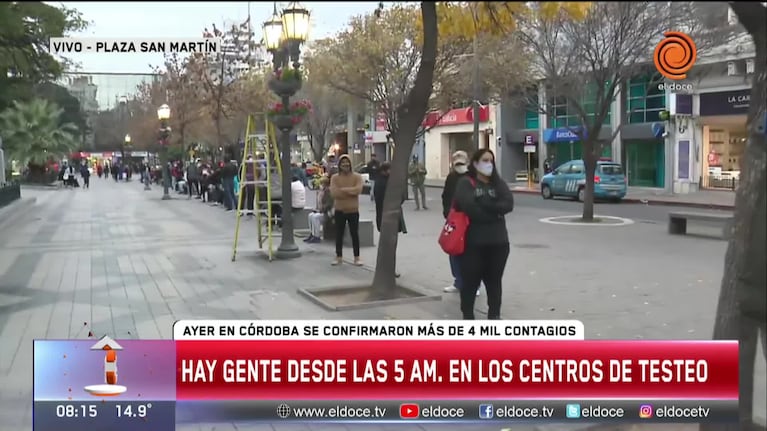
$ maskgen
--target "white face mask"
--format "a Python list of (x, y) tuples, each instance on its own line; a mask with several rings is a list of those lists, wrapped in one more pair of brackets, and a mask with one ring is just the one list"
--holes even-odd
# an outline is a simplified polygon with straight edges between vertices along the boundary
[(456, 165), (454, 168), (455, 172), (459, 174), (464, 174), (466, 173), (468, 169), (466, 165)]
[(479, 162), (474, 165), (478, 173), (488, 177), (492, 175), (493, 171), (493, 164), (489, 162)]

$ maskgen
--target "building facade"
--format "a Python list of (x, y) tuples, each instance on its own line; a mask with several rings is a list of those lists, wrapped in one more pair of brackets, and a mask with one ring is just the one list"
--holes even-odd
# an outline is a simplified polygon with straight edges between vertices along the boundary
[[(477, 148), (473, 141), (474, 120), (472, 107), (454, 109), (444, 113), (429, 113), (424, 121), (423, 146), (423, 161), (428, 172), (427, 178), (437, 180), (446, 178), (450, 171), (451, 157), (455, 151), (462, 150), (471, 155)], [(479, 141), (479, 147), (495, 150), (495, 137), (497, 133), (495, 126), (496, 108), (495, 104), (480, 107), (479, 128), (480, 132)], [(502, 156), (496, 152), (499, 164)]]
[[(746, 118), (749, 104), (754, 52), (748, 42), (731, 44), (698, 60), (681, 89), (659, 86), (657, 80), (650, 77), (636, 77), (619, 89), (599, 136), (604, 150), (602, 156), (622, 164), (629, 186), (657, 189), (675, 193), (688, 193), (703, 188), (734, 188), (740, 173), (740, 160), (746, 141)], [(497, 109), (499, 171), (508, 182), (525, 178), (530, 163), (535, 178), (540, 179), (545, 158), (553, 157), (555, 165), (582, 157), (581, 144), (573, 131), (581, 127), (579, 119), (563, 100), (540, 89), (537, 106), (527, 106), (515, 100), (504, 101)], [(547, 101), (549, 109), (544, 113), (537, 107), (546, 105), (541, 101)], [(581, 103), (586, 109), (593, 105), (585, 101)]]

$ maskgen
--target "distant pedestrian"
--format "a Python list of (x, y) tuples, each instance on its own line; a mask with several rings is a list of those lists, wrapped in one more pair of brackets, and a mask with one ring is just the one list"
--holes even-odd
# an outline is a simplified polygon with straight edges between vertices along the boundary
[(346, 226), (348, 223), (354, 254), (354, 265), (362, 266), (360, 254), (359, 225), (359, 196), (363, 187), (363, 182), (360, 174), (353, 172), (351, 158), (345, 154), (340, 156), (338, 164), (338, 173), (332, 176), (330, 180), (330, 189), (334, 200), (336, 239), (336, 258), (331, 265), (340, 265), (343, 261), (343, 243)]
[(428, 209), (426, 205), (425, 186), (425, 178), (427, 174), (427, 170), (423, 164), (418, 162), (418, 158), (414, 156), (408, 170), (408, 177), (412, 186), (413, 193), (416, 206), (416, 210), (420, 210), (422, 207), (425, 211)]
[(464, 320), (474, 320), (474, 308), (477, 290), (483, 281), (487, 290), (488, 320), (499, 320), (502, 294), (502, 279), (510, 250), (508, 234), (506, 226), (505, 215), (513, 210), (514, 202), (512, 193), (497, 172), (494, 155), (489, 149), (480, 149), (472, 156), (467, 175), (459, 180), (456, 187), (455, 198), (456, 209), (466, 214), (470, 220), (465, 240), (465, 251), (460, 257), (460, 266), (462, 279), (461, 294), (461, 309)]
[(87, 164), (81, 164), (80, 174), (83, 180), (83, 188), (85, 189), (89, 189), (90, 179), (91, 174), (89, 168)]
[(371, 154), (371, 158), (366, 166), (370, 184), (370, 197), (371, 201), (375, 202), (375, 182), (378, 178), (381, 164), (377, 159), (376, 154)]
[(549, 157), (544, 160), (543, 169), (544, 167), (544, 173), (547, 174), (553, 171), (555, 167), (555, 158), (553, 154), (552, 153)]
[[(456, 151), (452, 156), (452, 169), (447, 177), (443, 188), (442, 199), (443, 215), (446, 219), (453, 204), (457, 182), (466, 175), (468, 171), (468, 156), (466, 152), (462, 151)], [(460, 256), (449, 255), (449, 260), (453, 283), (443, 289), (444, 292), (449, 293), (460, 291), (462, 286), (462, 279), (460, 267)], [(479, 288), (476, 295), (479, 296), (481, 288)]]
[(256, 191), (256, 184), (255, 186), (257, 168), (255, 160), (253, 158), (252, 154), (249, 154), (246, 159), (244, 169), (244, 178), (240, 180), (244, 183), (244, 189), (241, 185), (242, 190), (244, 191), (245, 209), (243, 213), (249, 216), (254, 216), (254, 206)]

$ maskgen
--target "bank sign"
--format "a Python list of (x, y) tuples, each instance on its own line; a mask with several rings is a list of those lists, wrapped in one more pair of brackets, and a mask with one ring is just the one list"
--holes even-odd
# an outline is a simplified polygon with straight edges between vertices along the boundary
[(545, 143), (567, 143), (575, 141), (580, 141), (579, 133), (585, 136), (585, 130), (581, 127), (565, 127), (561, 128), (557, 128), (545, 129), (543, 134)]
[(750, 104), (750, 99), (751, 89), (731, 91), (722, 92), (706, 93), (700, 94), (700, 116), (733, 115), (747, 114)]

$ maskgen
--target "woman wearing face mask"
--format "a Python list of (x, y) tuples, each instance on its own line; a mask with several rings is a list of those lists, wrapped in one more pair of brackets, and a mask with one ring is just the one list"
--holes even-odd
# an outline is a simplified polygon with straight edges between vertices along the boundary
[(508, 235), (504, 216), (513, 210), (514, 204), (512, 193), (496, 171), (494, 155), (489, 149), (479, 149), (472, 157), (468, 167), (467, 175), (459, 179), (456, 187), (455, 202), (457, 209), (465, 213), (470, 221), (466, 236), (465, 251), (459, 258), (462, 281), (461, 292), (461, 309), (464, 320), (473, 320), (476, 295), (480, 283), (484, 282), (487, 294), (488, 308), (488, 320), (499, 320), (502, 294), (502, 278), (510, 250)]
[(334, 201), (334, 217), (336, 233), (336, 258), (331, 265), (340, 265), (343, 261), (343, 244), (345, 228), (348, 223), (350, 233), (352, 241), (355, 265), (361, 266), (359, 232), (359, 196), (363, 188), (363, 181), (360, 174), (353, 172), (351, 160), (348, 155), (342, 155), (338, 162), (338, 173), (330, 177), (330, 191)]

